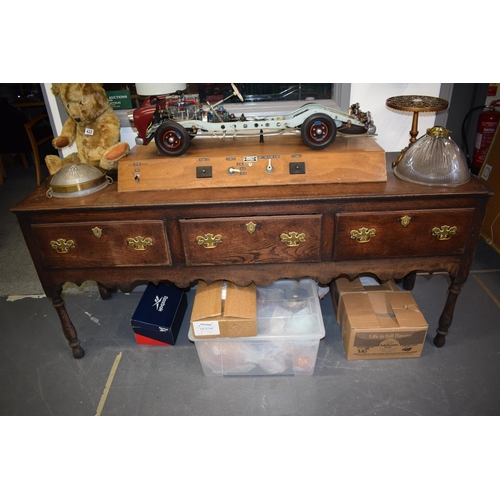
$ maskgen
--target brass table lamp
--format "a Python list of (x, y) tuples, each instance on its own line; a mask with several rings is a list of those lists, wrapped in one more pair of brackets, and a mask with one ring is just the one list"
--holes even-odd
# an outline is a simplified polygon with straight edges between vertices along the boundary
[(387, 99), (386, 104), (389, 108), (402, 111), (413, 112), (412, 129), (411, 127), (409, 145), (402, 150), (397, 160), (392, 163), (393, 168), (397, 165), (408, 148), (410, 146), (417, 140), (418, 130), (418, 117), (420, 112), (435, 112), (447, 109), (449, 104), (447, 100), (438, 97), (414, 95), (401, 95), (399, 96), (391, 97)]

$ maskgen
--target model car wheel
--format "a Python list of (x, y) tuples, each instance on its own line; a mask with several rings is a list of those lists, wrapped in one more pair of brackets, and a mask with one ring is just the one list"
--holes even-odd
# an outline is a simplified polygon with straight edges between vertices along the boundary
[(183, 154), (188, 150), (190, 143), (190, 137), (187, 131), (184, 127), (173, 121), (166, 121), (160, 125), (155, 134), (155, 142), (158, 149), (161, 153), (167, 156), (179, 156)]
[(332, 143), (333, 143), (336, 137), (337, 129), (334, 120), (326, 114), (317, 113), (312, 115), (305, 120), (301, 127), (301, 136), (304, 143), (312, 149), (323, 149)]

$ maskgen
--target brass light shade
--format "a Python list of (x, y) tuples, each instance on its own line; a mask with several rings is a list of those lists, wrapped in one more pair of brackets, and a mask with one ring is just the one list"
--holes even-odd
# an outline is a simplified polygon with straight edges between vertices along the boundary
[(470, 174), (465, 156), (458, 146), (450, 137), (451, 132), (439, 125), (428, 129), (426, 134), (419, 139), (407, 149), (394, 169), (394, 174), (403, 181), (432, 186), (452, 186), (464, 184), (470, 180)]

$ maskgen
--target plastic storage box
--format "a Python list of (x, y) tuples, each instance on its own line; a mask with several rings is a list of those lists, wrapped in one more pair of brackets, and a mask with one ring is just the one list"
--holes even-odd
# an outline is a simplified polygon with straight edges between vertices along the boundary
[(267, 287), (257, 287), (257, 336), (233, 338), (214, 338), (206, 339), (194, 338), (190, 329), (188, 337), (195, 344), (205, 376), (245, 375), (249, 376), (266, 375), (313, 375), (320, 339), (324, 337), (325, 332), (318, 295), (318, 287), (315, 281), (307, 279), (299, 282), (292, 280), (280, 280)]

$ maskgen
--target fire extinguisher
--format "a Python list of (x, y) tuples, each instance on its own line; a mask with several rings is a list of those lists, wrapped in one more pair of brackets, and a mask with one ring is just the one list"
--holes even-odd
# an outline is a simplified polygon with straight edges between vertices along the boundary
[(477, 171), (481, 168), (494, 136), (497, 127), (500, 121), (500, 112), (494, 108), (500, 106), (500, 100), (495, 100), (479, 115), (476, 138), (472, 162), (472, 168)]
[[(500, 100), (494, 100), (489, 106), (482, 105), (470, 109), (463, 120), (461, 130), (462, 144), (470, 171), (474, 175), (478, 175), (483, 163), (497, 127), (500, 120), (500, 112), (495, 111), (495, 107), (500, 106)], [(469, 154), (469, 149), (467, 141), (467, 126), (470, 116), (478, 110), (483, 110), (479, 118), (476, 142), (476, 146), (474, 150), (474, 164)]]

